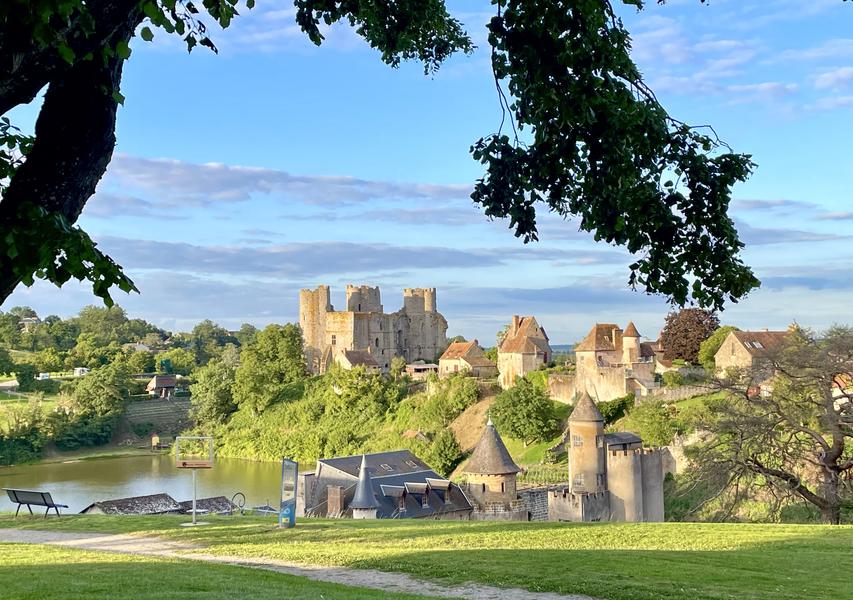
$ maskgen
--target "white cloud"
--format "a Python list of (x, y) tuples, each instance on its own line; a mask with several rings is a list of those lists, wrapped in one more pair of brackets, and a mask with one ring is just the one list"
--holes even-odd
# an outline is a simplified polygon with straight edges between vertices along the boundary
[(815, 77), (815, 87), (818, 89), (834, 89), (847, 87), (853, 84), (853, 67), (847, 66), (823, 72)]

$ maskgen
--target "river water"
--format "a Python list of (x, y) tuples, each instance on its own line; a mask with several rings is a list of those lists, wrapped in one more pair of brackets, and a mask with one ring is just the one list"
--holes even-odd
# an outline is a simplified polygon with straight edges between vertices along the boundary
[[(192, 500), (192, 474), (190, 470), (176, 468), (173, 456), (159, 454), (25, 465), (0, 468), (0, 487), (48, 491), (56, 502), (69, 505), (67, 512), (76, 513), (96, 501), (106, 500), (165, 492), (178, 501)], [(199, 469), (198, 476), (198, 497), (223, 496), (230, 498), (237, 492), (245, 493), (247, 507), (269, 504), (277, 506), (281, 476), (281, 463), (247, 461), (236, 459), (217, 459), (212, 469)], [(14, 510), (17, 506), (10, 502), (6, 493), (0, 495), (0, 512)]]

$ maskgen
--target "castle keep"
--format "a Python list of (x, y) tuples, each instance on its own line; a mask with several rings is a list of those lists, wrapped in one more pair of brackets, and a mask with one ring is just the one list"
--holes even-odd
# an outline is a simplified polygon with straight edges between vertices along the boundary
[(408, 362), (421, 359), (431, 362), (446, 348), (447, 321), (436, 309), (436, 288), (407, 288), (403, 290), (403, 308), (393, 313), (384, 313), (379, 287), (348, 285), (346, 289), (346, 310), (336, 311), (331, 304), (329, 286), (321, 285), (316, 290), (304, 289), (300, 292), (300, 319), (307, 365), (312, 373), (322, 373), (334, 362), (339, 362), (345, 351), (361, 351), (369, 353), (382, 371), (388, 371), (392, 357), (401, 356)]

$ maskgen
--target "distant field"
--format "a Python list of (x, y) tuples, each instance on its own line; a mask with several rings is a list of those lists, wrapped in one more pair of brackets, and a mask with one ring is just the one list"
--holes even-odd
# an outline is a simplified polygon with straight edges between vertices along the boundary
[(671, 523), (653, 524), (492, 523), (416, 521), (350, 521), (304, 520), (293, 530), (277, 530), (272, 520), (248, 517), (218, 517), (211, 526), (189, 530), (178, 525), (187, 517), (78, 517), (48, 520), (0, 518), (0, 527), (16, 526), (89, 531), (143, 532), (205, 545), (205, 552), (221, 555), (275, 558), (318, 565), (336, 565), (404, 572), (420, 577), (457, 583), (468, 581), (562, 593), (582, 593), (611, 600), (650, 600), (793, 599), (850, 600), (853, 565), (853, 526), (840, 526)]
[(321, 598), (341, 600), (415, 600), (421, 597), (310, 581), (299, 577), (231, 566), (84, 551), (25, 544), (0, 544), (0, 593), (2, 597), (28, 600), (83, 598), (90, 600), (113, 600), (118, 597), (139, 600), (183, 600), (189, 598), (203, 598), (207, 600), (232, 600), (236, 598), (250, 598), (254, 600), (313, 600)]
[[(14, 406), (26, 406), (29, 402), (32, 394), (26, 394), (22, 395), (16, 394), (10, 394), (4, 391), (0, 391), (0, 428), (6, 427), (8, 420), (8, 409)], [(57, 403), (58, 394), (44, 394), (41, 405), (44, 413), (48, 413), (52, 411)]]

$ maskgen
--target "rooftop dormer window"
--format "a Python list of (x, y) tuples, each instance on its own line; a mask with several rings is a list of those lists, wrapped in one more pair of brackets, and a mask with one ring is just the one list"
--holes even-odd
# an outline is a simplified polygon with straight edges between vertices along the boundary
[(389, 464), (381, 464), (380, 467), (386, 471), (390, 472), (394, 470), (393, 469)]

